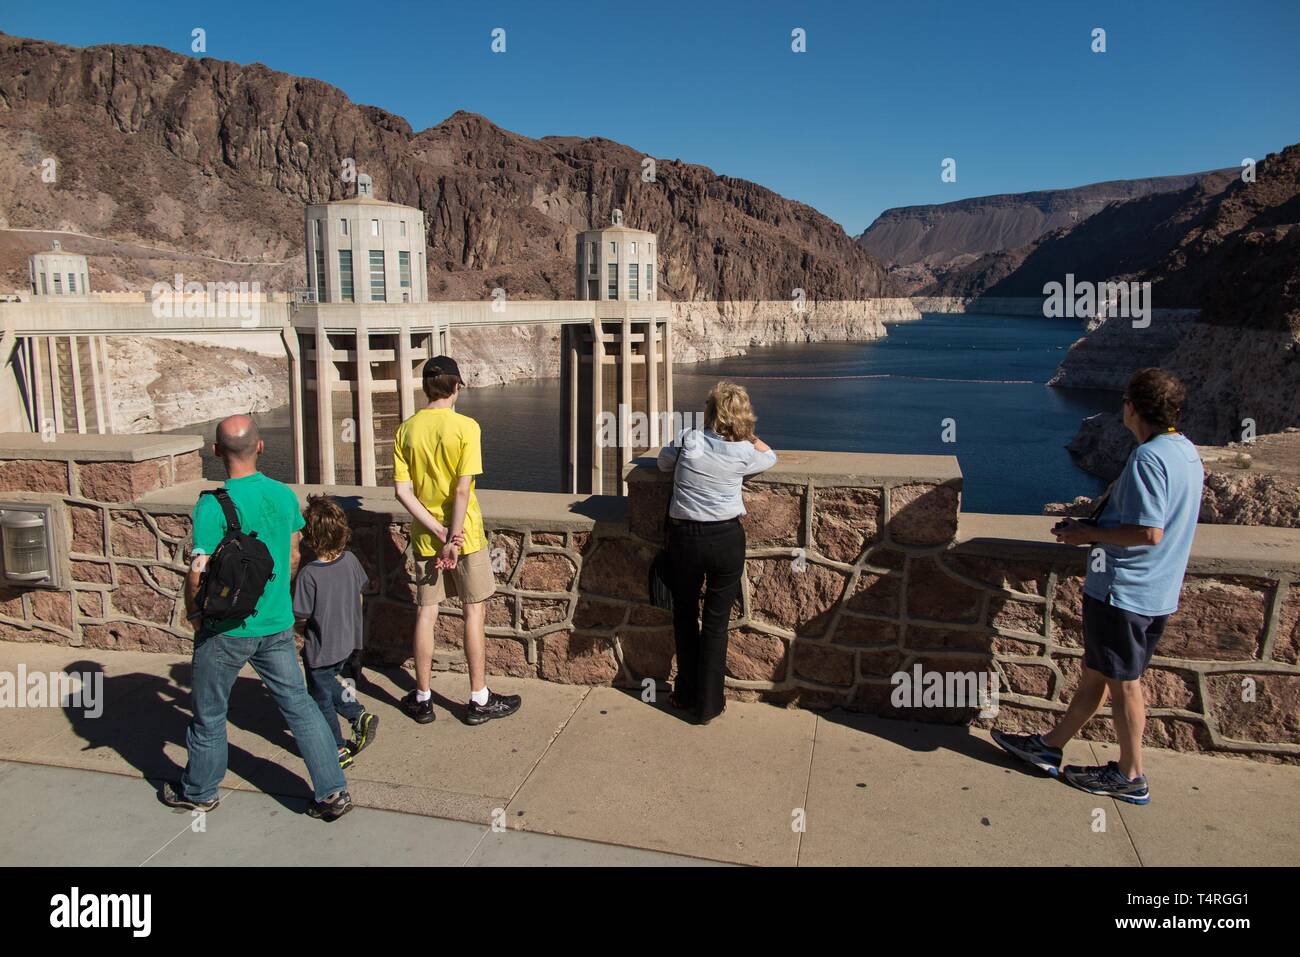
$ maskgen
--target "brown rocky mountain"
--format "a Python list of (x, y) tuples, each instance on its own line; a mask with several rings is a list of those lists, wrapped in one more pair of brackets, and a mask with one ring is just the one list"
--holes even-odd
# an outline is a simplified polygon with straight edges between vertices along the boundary
[[(886, 210), (858, 238), (858, 242), (890, 270), (892, 274), (911, 291), (932, 295), (963, 295), (944, 280), (953, 271), (975, 268), (975, 275), (990, 274), (983, 282), (985, 289), (1019, 265), (1019, 259), (1003, 268), (1001, 254), (1027, 247), (1046, 234), (1073, 229), (1113, 203), (1184, 190), (1211, 173), (1191, 174), (1105, 182), (1072, 188), (978, 197), (942, 204), (902, 207)], [(970, 286), (970, 275), (961, 280)]]
[(1182, 190), (1154, 193), (1127, 201), (1110, 203), (1080, 222), (1053, 230), (1024, 245), (988, 253), (967, 264), (948, 269), (923, 290), (926, 295), (974, 297), (1041, 297), (1044, 283), (1061, 280), (1069, 272), (1079, 281), (1094, 281), (1133, 276), (1154, 266), (1188, 231), (1232, 178), (1224, 173), (1208, 173)]
[[(1194, 318), (1156, 316), (1149, 328), (1137, 329), (1127, 320), (1108, 319), (1098, 324), (1066, 354), (1053, 385), (1118, 388), (1138, 364), (1159, 364), (1175, 371), (1188, 385), (1189, 396), (1183, 426), (1196, 443), (1219, 445), (1240, 440), (1248, 431), (1263, 435), (1300, 424), (1300, 147), (1298, 143), (1259, 161), (1254, 183), (1237, 178), (1212, 197), (1190, 193), (1170, 217), (1167, 234), (1177, 237), (1163, 254), (1138, 274), (1153, 283), (1152, 300), (1156, 308), (1200, 308)], [(1085, 466), (1103, 475), (1116, 472), (1130, 446), (1114, 416), (1097, 416), (1087, 420), (1071, 448)]]
[[(642, 153), (609, 140), (560, 137), (532, 139), (501, 129), (481, 116), (460, 112), (418, 134), (403, 119), (376, 107), (354, 104), (334, 86), (252, 65), (186, 57), (155, 47), (108, 45), (83, 49), (0, 34), (0, 226), (66, 230), (121, 244), (93, 267), (96, 288), (142, 288), (171, 275), (170, 249), (188, 278), (246, 278), (283, 286), (286, 265), (301, 256), (302, 204), (348, 195), (341, 164), (349, 157), (374, 179), (378, 196), (421, 207), (427, 216), (430, 295), (440, 298), (479, 298), (500, 285), (514, 298), (572, 297), (573, 243), (577, 230), (608, 222), (617, 207), (628, 223), (659, 233), (660, 289), (670, 299), (789, 300), (796, 287), (816, 301), (892, 296), (895, 287), (875, 260), (826, 216), (760, 186), (677, 160), (656, 160), (655, 181), (642, 182)], [(25, 285), (24, 243), (0, 243), (0, 278), (15, 286)], [(46, 158), (56, 161), (57, 179), (47, 184), (40, 176)]]

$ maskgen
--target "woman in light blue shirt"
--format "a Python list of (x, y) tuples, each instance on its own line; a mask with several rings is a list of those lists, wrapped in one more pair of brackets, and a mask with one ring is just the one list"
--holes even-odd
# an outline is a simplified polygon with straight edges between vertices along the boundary
[[(724, 682), (730, 610), (740, 592), (747, 540), (739, 517), (745, 514), (741, 493), (744, 478), (773, 467), (777, 455), (754, 434), (756, 418), (746, 389), (723, 381), (710, 392), (706, 405), (704, 430), (685, 430), (659, 452), (659, 469), (674, 472), (674, 486), (669, 510), (668, 545), (673, 577), (674, 627), (678, 669), (672, 704), (692, 713), (698, 723), (706, 724), (725, 709)], [(704, 593), (702, 624), (700, 619), (701, 589)]]

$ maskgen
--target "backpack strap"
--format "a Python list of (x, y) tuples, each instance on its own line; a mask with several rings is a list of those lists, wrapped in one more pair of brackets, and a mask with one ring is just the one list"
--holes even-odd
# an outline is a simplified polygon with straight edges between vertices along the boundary
[(222, 487), (214, 490), (205, 490), (200, 494), (214, 496), (219, 503), (226, 521), (228, 534), (237, 534), (242, 530), (236, 508), (226, 489)]

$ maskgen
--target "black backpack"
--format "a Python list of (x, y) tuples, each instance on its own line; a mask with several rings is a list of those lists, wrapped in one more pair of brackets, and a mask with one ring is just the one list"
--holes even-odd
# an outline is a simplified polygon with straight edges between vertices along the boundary
[(197, 612), (207, 623), (237, 626), (256, 613), (256, 607), (269, 582), (275, 578), (273, 559), (265, 543), (259, 539), (255, 531), (246, 533), (242, 531), (237, 511), (226, 489), (204, 490), (203, 495), (213, 495), (221, 506), (227, 525), (226, 533), (209, 560), (199, 585), (196, 597)]

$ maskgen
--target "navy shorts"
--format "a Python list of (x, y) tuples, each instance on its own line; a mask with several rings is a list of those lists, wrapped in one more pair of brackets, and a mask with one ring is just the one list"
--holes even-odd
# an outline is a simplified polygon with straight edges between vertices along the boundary
[(1117, 680), (1136, 680), (1146, 671), (1169, 616), (1165, 615), (1152, 617), (1125, 610), (1085, 594), (1083, 600), (1084, 665), (1110, 678)]

